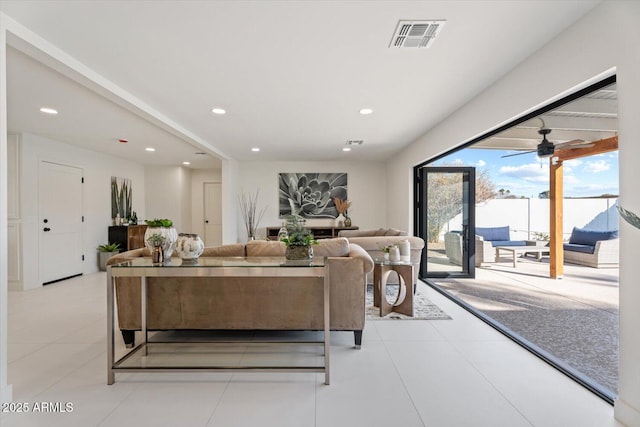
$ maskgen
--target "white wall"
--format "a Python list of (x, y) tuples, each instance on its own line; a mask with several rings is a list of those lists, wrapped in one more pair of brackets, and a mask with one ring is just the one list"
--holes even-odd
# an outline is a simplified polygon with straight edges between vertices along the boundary
[[(267, 210), (258, 230), (258, 237), (266, 235), (265, 227), (280, 226), (283, 220), (279, 218), (278, 179), (278, 173), (282, 172), (295, 173), (329, 173), (346, 172), (348, 181), (348, 198), (352, 203), (349, 213), (354, 225), (364, 229), (386, 227), (387, 223), (385, 210), (386, 178), (384, 163), (368, 162), (244, 162), (240, 163), (240, 190), (248, 194), (260, 190), (258, 205), (259, 209), (266, 206)], [(308, 225), (335, 225), (335, 219), (307, 220)], [(247, 234), (238, 211), (238, 235), (241, 241), (245, 241)], [(235, 204), (238, 203), (236, 194)]]
[(144, 171), (142, 166), (126, 160), (84, 149), (32, 134), (24, 133), (21, 136), (20, 198), (21, 202), (20, 217), (22, 228), (22, 282), (18, 288), (29, 289), (40, 287), (39, 272), (38, 242), (41, 224), (38, 215), (38, 172), (40, 161), (48, 161), (80, 168), (84, 171), (83, 203), (85, 220), (84, 237), (84, 248), (85, 261), (83, 267), (83, 274), (98, 272), (97, 255), (97, 246), (108, 241), (108, 226), (112, 224), (111, 213), (111, 175), (132, 179), (133, 197), (133, 208), (141, 215), (145, 214), (144, 201), (145, 186), (144, 181)]
[[(624, 1), (607, 1), (600, 5), (482, 93), (428, 132), (387, 163), (388, 178), (387, 213), (389, 226), (406, 229), (411, 227), (413, 222), (412, 189), (411, 179), (413, 166), (511, 120), (602, 78), (615, 70), (617, 75), (620, 170), (620, 202), (622, 206), (640, 214), (640, 191), (637, 191), (640, 130), (640, 33), (640, 2)], [(640, 231), (622, 222), (620, 232), (620, 368), (619, 398), (615, 406), (616, 417), (629, 426), (640, 426), (640, 337), (636, 331), (640, 322), (640, 287), (636, 284), (640, 273), (640, 265), (637, 261), (637, 241), (640, 237)]]
[(146, 196), (145, 197), (146, 217), (138, 217), (143, 220), (158, 218), (164, 218), (172, 220), (176, 229), (179, 233), (191, 231), (192, 226), (191, 189), (191, 170), (180, 166), (144, 166)]
[[(549, 222), (550, 218), (550, 199), (492, 199), (476, 205), (475, 210), (476, 217), (475, 222), (476, 227), (486, 227), (509, 226), (511, 240), (518, 240), (533, 239), (536, 232), (550, 234)], [(563, 234), (565, 241), (569, 238), (574, 227), (598, 231), (619, 230), (619, 217), (616, 206), (617, 198), (586, 198), (584, 199), (563, 199)], [(451, 230), (461, 230), (462, 214), (459, 214), (446, 224), (441, 233)]]
[(191, 175), (191, 204), (192, 208), (191, 217), (191, 232), (198, 234), (204, 239), (205, 234), (204, 221), (204, 183), (222, 183), (222, 169), (193, 169)]
[(0, 12), (0, 402), (7, 403), (12, 401), (12, 386), (8, 384), (7, 375), (8, 353), (7, 349), (8, 341), (8, 329), (7, 325), (8, 313), (7, 300), (8, 293), (7, 264), (8, 256), (7, 235), (4, 231), (8, 225), (7, 190), (8, 185), (7, 180), (7, 106), (6, 51), (6, 39), (7, 35), (6, 28), (6, 16)]

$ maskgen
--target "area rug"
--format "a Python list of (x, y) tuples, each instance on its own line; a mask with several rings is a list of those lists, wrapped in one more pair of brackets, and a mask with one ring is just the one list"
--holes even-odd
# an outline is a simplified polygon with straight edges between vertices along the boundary
[[(366, 306), (366, 320), (446, 320), (451, 318), (436, 305), (431, 302), (425, 295), (421, 293), (419, 287), (413, 298), (414, 310), (414, 316), (412, 317), (393, 312), (381, 318), (379, 307), (373, 307), (373, 285), (367, 285)], [(386, 287), (387, 301), (395, 301), (398, 291), (398, 286), (389, 285)]]

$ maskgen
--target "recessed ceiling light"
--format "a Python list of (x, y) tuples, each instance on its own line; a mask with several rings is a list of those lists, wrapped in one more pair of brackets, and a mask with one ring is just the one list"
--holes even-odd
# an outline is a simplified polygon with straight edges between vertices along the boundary
[(155, 150), (155, 148), (149, 147), (145, 148), (145, 150), (149, 152), (154, 152)]
[(47, 114), (54, 115), (58, 114), (58, 111), (52, 108), (44, 107), (39, 109), (41, 110), (40, 111)]
[(226, 110), (221, 108), (212, 108), (211, 112), (218, 115), (222, 115), (226, 114)]
[(190, 165), (191, 163), (187, 161), (182, 162), (183, 165)]
[(255, 152), (259, 152), (260, 150), (260, 148), (256, 147), (250, 149), (252, 150), (250, 151)]
[(373, 113), (373, 110), (370, 108), (364, 108), (359, 111), (359, 113), (362, 115), (368, 115)]
[(351, 151), (351, 148), (349, 147), (345, 147), (341, 149), (343, 150), (341, 151), (347, 152)]

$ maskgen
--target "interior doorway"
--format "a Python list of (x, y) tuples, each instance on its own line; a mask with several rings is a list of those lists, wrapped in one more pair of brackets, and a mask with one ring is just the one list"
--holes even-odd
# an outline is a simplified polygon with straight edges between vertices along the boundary
[(208, 182), (203, 184), (204, 192), (204, 214), (205, 246), (218, 246), (222, 244), (222, 212), (221, 208), (222, 188), (221, 183)]
[(39, 223), (39, 264), (40, 282), (44, 285), (82, 274), (83, 270), (83, 256), (82, 252), (83, 230), (83, 169), (49, 162), (41, 161), (39, 167), (39, 182), (38, 201)]

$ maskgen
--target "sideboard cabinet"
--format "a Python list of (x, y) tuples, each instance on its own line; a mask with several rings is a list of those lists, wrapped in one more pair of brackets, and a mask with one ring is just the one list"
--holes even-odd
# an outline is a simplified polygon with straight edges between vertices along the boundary
[(147, 226), (147, 225), (131, 225), (127, 226), (109, 226), (108, 237), (109, 243), (118, 243), (121, 251), (126, 251), (141, 248), (145, 247), (144, 236)]

